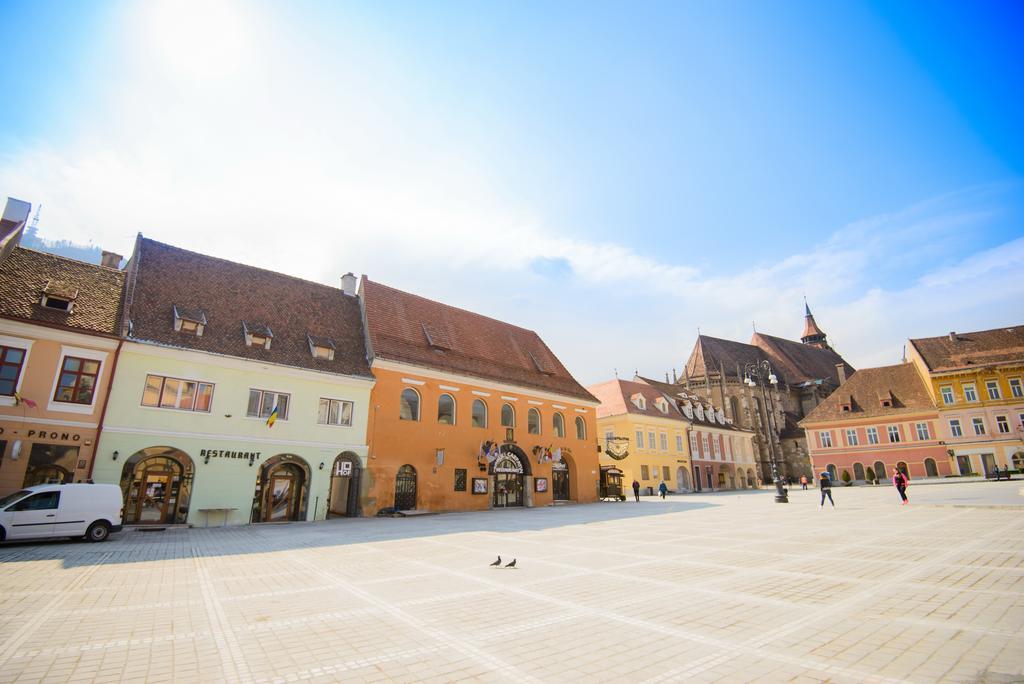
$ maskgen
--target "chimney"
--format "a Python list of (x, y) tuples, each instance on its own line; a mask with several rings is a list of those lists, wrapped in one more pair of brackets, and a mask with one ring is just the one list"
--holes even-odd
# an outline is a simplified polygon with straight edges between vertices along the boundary
[(845, 364), (839, 362), (836, 366), (837, 373), (840, 385), (845, 383), (846, 379)]
[(952, 342), (956, 342), (957, 340), (955, 331), (950, 331), (949, 334), (949, 340)]
[(344, 294), (348, 296), (355, 296), (356, 277), (350, 272), (341, 277), (341, 288)]
[(118, 269), (123, 255), (103, 250), (101, 254), (101, 266), (114, 269)]

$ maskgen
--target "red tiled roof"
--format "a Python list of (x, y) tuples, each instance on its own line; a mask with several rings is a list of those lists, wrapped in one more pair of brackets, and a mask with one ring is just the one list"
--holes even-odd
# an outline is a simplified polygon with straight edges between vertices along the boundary
[(697, 341), (686, 366), (685, 375), (691, 378), (697, 378), (718, 373), (721, 367), (727, 377), (742, 377), (743, 368), (746, 363), (757, 363), (767, 358), (763, 350), (753, 345), (699, 334)]
[[(30, 320), (81, 331), (111, 336), (119, 335), (123, 288), (125, 277), (124, 271), (100, 266), (30, 249), (14, 247), (0, 265), (0, 316)], [(67, 296), (74, 296), (72, 310), (68, 312), (55, 310), (41, 305), (42, 295), (49, 285), (50, 294), (56, 294), (58, 289)]]
[(931, 372), (937, 372), (969, 368), (976, 368), (990, 364), (999, 364), (1011, 362), (1024, 362), (1024, 325), (965, 333), (953, 333), (939, 337), (911, 339), (910, 343), (917, 349)]
[(484, 316), (408, 293), (371, 281), (364, 276), (361, 285), (371, 351), (375, 359), (385, 359), (517, 386), (536, 389), (588, 401), (596, 401), (570, 374), (535, 332)]
[[(372, 377), (366, 356), (359, 303), (356, 297), (344, 295), (340, 289), (282, 274), (196, 253), (144, 238), (140, 234), (129, 268), (128, 316), (132, 324), (130, 337), (136, 340), (325, 372), (362, 377)], [(201, 311), (206, 318), (202, 337), (174, 330), (174, 306), (180, 310)], [(270, 349), (245, 345), (244, 324), (251, 330), (259, 325), (274, 332)], [(309, 335), (330, 338), (336, 346), (334, 360), (314, 358), (309, 347)]]
[[(723, 424), (705, 418), (698, 419), (695, 412), (693, 419), (688, 418), (679, 408), (679, 393), (686, 391), (682, 387), (637, 376), (639, 380), (629, 381), (616, 379), (587, 388), (601, 403), (597, 410), (597, 417), (600, 418), (628, 413), (638, 415), (675, 420), (693, 425), (704, 425), (725, 430), (744, 431), (737, 426), (729, 423)], [(633, 402), (633, 398), (637, 393), (644, 397), (645, 408), (641, 409)], [(662, 412), (655, 402), (659, 397), (667, 400), (667, 412)]]
[[(801, 425), (828, 421), (861, 419), (867, 417), (880, 417), (919, 412), (936, 408), (924, 382), (912, 364), (905, 363), (896, 365), (864, 369), (858, 371), (803, 419)], [(882, 399), (890, 399), (892, 405), (888, 407), (882, 405)], [(852, 406), (850, 411), (843, 411), (843, 404)]]
[(855, 371), (840, 355), (830, 348), (821, 348), (761, 333), (754, 333), (751, 343), (762, 349), (769, 357), (777, 372), (788, 384), (793, 385), (820, 380), (830, 380), (834, 385), (839, 386), (837, 364), (845, 364), (847, 377)]

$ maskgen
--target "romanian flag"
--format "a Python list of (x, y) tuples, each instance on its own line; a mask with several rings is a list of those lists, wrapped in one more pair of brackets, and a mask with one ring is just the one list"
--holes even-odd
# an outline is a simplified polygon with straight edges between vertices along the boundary
[(14, 394), (15, 405), (19, 405), (23, 404), (31, 408), (36, 408), (37, 406), (36, 402), (30, 399), (23, 397), (16, 391)]
[(276, 421), (279, 413), (277, 404), (275, 405), (267, 419), (266, 423), (267, 427), (272, 427)]

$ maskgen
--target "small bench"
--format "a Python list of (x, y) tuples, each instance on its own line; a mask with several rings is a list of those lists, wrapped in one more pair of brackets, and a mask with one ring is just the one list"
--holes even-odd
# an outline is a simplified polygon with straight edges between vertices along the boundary
[(204, 527), (208, 527), (209, 515), (212, 512), (221, 512), (225, 516), (221, 527), (226, 526), (230, 513), (237, 510), (237, 508), (203, 508), (198, 511), (205, 514)]

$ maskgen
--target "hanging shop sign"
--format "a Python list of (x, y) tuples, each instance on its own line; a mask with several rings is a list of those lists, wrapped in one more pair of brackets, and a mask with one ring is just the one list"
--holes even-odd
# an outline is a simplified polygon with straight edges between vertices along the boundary
[(503, 453), (494, 464), (493, 473), (502, 473), (523, 474), (523, 466), (519, 459), (516, 455), (508, 453)]
[(340, 461), (337, 465), (335, 475), (342, 477), (351, 476), (353, 468), (353, 465), (351, 461)]
[(612, 458), (616, 460), (624, 460), (629, 454), (629, 439), (624, 437), (612, 437), (606, 439), (605, 452)]

